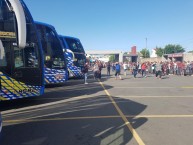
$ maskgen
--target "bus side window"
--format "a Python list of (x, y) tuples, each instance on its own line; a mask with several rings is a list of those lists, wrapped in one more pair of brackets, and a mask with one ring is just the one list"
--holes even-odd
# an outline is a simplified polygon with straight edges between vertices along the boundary
[(16, 47), (14, 48), (15, 68), (26, 67), (37, 67), (38, 65), (38, 61), (34, 51), (34, 48), (32, 47), (27, 47), (23, 49), (20, 49)]
[(74, 50), (77, 50), (78, 49), (75, 43), (72, 43), (71, 45)]
[(38, 61), (37, 56), (33, 47), (28, 47), (24, 49), (25, 53), (25, 57), (26, 67), (38, 67)]
[(23, 49), (20, 49), (16, 47), (14, 47), (14, 58), (15, 68), (24, 67), (23, 54)]
[(1, 39), (0, 41), (0, 66), (7, 66), (7, 63), (5, 55), (5, 50), (3, 46)]

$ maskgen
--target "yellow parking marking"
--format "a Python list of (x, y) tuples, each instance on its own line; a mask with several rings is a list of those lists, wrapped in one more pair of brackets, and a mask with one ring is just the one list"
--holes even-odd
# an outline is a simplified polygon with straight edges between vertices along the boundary
[(57, 92), (62, 90), (65, 91), (70, 91), (74, 90), (72, 91), (79, 90), (84, 90), (82, 89), (86, 90), (90, 89), (88, 90), (96, 88), (100, 88), (102, 86), (90, 86), (86, 88), (87, 87), (83, 86), (81, 87), (78, 87), (74, 88), (76, 87), (71, 88), (73, 87), (66, 88), (68, 87), (63, 88), (59, 88), (55, 89), (57, 88), (53, 89), (49, 89), (45, 90), (46, 93), (51, 92)]
[(128, 115), (128, 117), (126, 114), (126, 117), (140, 118), (193, 118), (193, 115), (142, 115), (132, 116)]
[(180, 88), (189, 89), (193, 89), (193, 86), (184, 86)]
[(113, 87), (119, 89), (119, 88), (123, 88), (134, 89), (174, 89), (178, 88), (189, 89), (193, 89), (193, 87), (191, 86), (175, 87), (154, 87), (148, 86), (150, 87)]
[(133, 128), (131, 124), (123, 113), (114, 100), (108, 91), (107, 91), (102, 82), (100, 82), (100, 83), (104, 90), (107, 95), (116, 109), (119, 114), (125, 123), (125, 124), (128, 128), (132, 134), (134, 138), (135, 138), (139, 145), (145, 145), (145, 144), (140, 137), (134, 128)]
[(172, 88), (172, 89), (177, 87), (153, 87), (149, 86), (151, 87), (114, 87), (115, 89), (118, 88), (117, 89), (122, 88), (126, 89), (124, 88), (129, 89), (168, 89)]
[[(60, 118), (56, 118), (40, 119), (26, 119), (10, 120), (4, 120), (3, 123), (15, 123), (32, 122), (36, 122), (53, 121), (57, 121), (72, 120), (76, 120), (93, 119), (108, 119), (119, 118), (123, 118), (120, 116), (116, 115), (114, 116), (92, 116), (78, 117), (74, 117)], [(125, 115), (125, 117), (130, 118), (193, 118), (193, 115)]]
[(36, 122), (51, 121), (55, 121), (70, 120), (74, 120), (89, 119), (101, 119), (116, 118), (120, 118), (120, 116), (88, 116), (84, 117), (75, 117), (61, 118), (55, 118), (41, 119), (33, 119), (25, 120), (27, 119), (13, 120), (6, 120), (2, 122), (4, 123), (12, 123), (27, 122)]
[(121, 96), (119, 95), (114, 97), (119, 98), (156, 98), (158, 99), (163, 98), (193, 98), (193, 94), (192, 96)]

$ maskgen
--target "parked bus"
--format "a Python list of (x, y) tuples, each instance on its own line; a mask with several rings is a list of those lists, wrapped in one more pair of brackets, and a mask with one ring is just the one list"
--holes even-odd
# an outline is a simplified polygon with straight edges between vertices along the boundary
[(37, 30), (35, 24), (31, 15), (25, 3), (21, 0), (0, 0), (0, 101), (5, 100), (10, 100), (20, 98), (43, 95), (44, 91), (44, 75), (42, 51), (40, 40), (37, 34)]
[(39, 33), (43, 51), (44, 55), (45, 76), (45, 83), (46, 85), (53, 84), (59, 84), (64, 83), (67, 79), (67, 73), (66, 60), (64, 57), (63, 52), (64, 54), (64, 49), (62, 44), (56, 31), (54, 27), (51, 25), (44, 23), (39, 22), (35, 22)]
[(69, 78), (79, 78), (83, 77), (83, 75), (81, 71), (86, 61), (86, 57), (84, 49), (79, 39), (74, 37), (64, 36), (60, 35), (60, 39), (62, 42), (64, 46), (65, 49), (66, 47), (66, 52), (64, 53), (67, 61), (67, 65), (69, 76)]
[(1, 135), (2, 125), (2, 121), (1, 112), (0, 115), (0, 141), (1, 139)]

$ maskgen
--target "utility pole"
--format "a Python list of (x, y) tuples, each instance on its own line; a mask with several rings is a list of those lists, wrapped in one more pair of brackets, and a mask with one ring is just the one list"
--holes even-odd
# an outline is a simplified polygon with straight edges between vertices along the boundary
[(145, 38), (146, 43), (145, 54), (145, 58), (148, 58), (146, 57), (147, 45), (147, 38)]

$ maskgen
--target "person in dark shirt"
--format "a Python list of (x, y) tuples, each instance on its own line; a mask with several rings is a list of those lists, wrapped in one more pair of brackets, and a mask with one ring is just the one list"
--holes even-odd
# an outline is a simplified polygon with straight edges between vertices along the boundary
[(83, 68), (82, 72), (84, 75), (84, 83), (87, 84), (88, 84), (87, 79), (89, 66), (88, 63), (85, 63), (84, 67)]
[(110, 75), (110, 71), (111, 65), (109, 61), (107, 64), (107, 77), (111, 76)]

